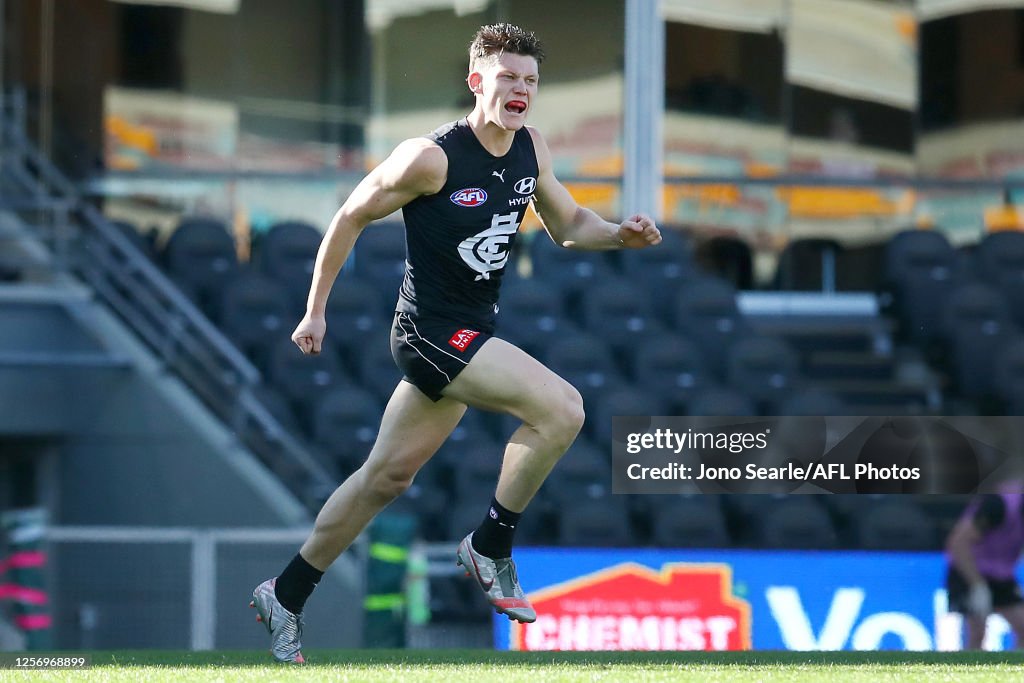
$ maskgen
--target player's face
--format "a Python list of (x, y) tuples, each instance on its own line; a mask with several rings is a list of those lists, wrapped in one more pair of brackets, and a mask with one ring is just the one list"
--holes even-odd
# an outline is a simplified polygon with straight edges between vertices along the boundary
[(518, 130), (525, 125), (528, 112), (537, 92), (539, 77), (537, 61), (534, 57), (515, 54), (503, 54), (493, 61), (486, 62), (469, 75), (469, 86), (477, 96), (477, 106), (483, 108), (487, 121), (507, 130)]

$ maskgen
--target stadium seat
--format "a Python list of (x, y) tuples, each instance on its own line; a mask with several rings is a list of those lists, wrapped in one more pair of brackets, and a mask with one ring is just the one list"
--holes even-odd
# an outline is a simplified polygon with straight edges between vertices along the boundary
[[(359, 384), (379, 398), (385, 405), (404, 375), (396, 365), (391, 352), (389, 336), (390, 330), (380, 330), (374, 335), (366, 337), (347, 338), (341, 340), (340, 356), (357, 379)], [(345, 332), (338, 330), (335, 336), (345, 336)], [(333, 330), (329, 322), (329, 330)]]
[(757, 406), (750, 398), (734, 389), (723, 387), (712, 387), (695, 394), (690, 401), (688, 414), (696, 416), (754, 416), (758, 414)]
[(896, 496), (863, 510), (854, 520), (857, 530), (859, 545), (862, 549), (894, 551), (900, 550), (913, 551), (936, 550), (938, 546), (934, 523), (917, 505), (901, 496)]
[(449, 542), (459, 542), (469, 533), (473, 531), (479, 526), (483, 519), (494, 491), (493, 486), (489, 489), (481, 489), (474, 492), (471, 498), (456, 498), (454, 502), (447, 507), (446, 537)]
[(549, 509), (535, 503), (531, 504), (524, 512), (516, 529), (515, 543), (517, 547), (528, 546), (547, 546), (554, 545), (557, 539), (556, 526), (554, 519), (554, 513)]
[(279, 391), (268, 385), (262, 383), (255, 386), (253, 391), (256, 398), (278, 422), (280, 426), (287, 430), (294, 436), (301, 436), (302, 428), (292, 407)]
[(398, 291), (403, 279), (406, 257), (406, 248), (404, 226), (401, 222), (376, 222), (364, 229), (356, 243), (354, 251), (354, 271), (361, 279), (370, 281), (387, 300), (393, 302), (397, 300)]
[(901, 333), (908, 339), (925, 343), (932, 343), (941, 337), (943, 309), (958, 277), (957, 254), (945, 236), (939, 232), (927, 230), (907, 230), (896, 234), (885, 246), (884, 285), (893, 298), (893, 306), (901, 325)]
[(696, 261), (703, 270), (730, 283), (737, 289), (745, 290), (753, 288), (753, 254), (749, 244), (743, 239), (725, 236), (716, 236), (697, 244), (694, 252)]
[(969, 283), (954, 289), (946, 303), (944, 317), (944, 331), (949, 351), (949, 358), (958, 391), (961, 395), (971, 398), (984, 398), (994, 393), (993, 361), (997, 350), (1017, 334), (1006, 299), (999, 291), (988, 285), (980, 283)]
[(268, 379), (292, 403), (306, 430), (311, 432), (314, 410), (321, 397), (329, 391), (335, 388), (352, 384), (336, 356), (328, 351), (315, 355), (303, 355), (288, 337), (276, 343), (271, 352), (268, 370)]
[(618, 416), (659, 416), (672, 414), (670, 407), (664, 397), (638, 384), (638, 388), (624, 387), (614, 389), (598, 394), (589, 408), (585, 427), (593, 437), (595, 441), (603, 447), (610, 447), (613, 434), (613, 417)]
[(602, 500), (611, 493), (611, 468), (609, 460), (602, 454), (609, 451), (609, 445), (599, 447), (582, 438), (576, 441), (554, 468), (541, 489), (541, 496), (553, 509), (564, 509), (585, 500)]
[(693, 340), (671, 331), (652, 335), (644, 344), (643, 352), (630, 354), (627, 359), (630, 369), (630, 375), (633, 383), (668, 403), (670, 414), (684, 413), (692, 396), (716, 384), (716, 378), (708, 367), (701, 349)]
[(467, 452), (475, 452), (485, 459), (496, 458), (493, 462), (498, 463), (505, 446), (505, 441), (495, 437), (490, 427), (488, 418), (492, 415), (470, 408), (465, 413), (444, 444), (435, 459), (443, 466), (454, 470), (465, 460)]
[(849, 493), (840, 493), (822, 497), (822, 501), (829, 511), (840, 538), (841, 544), (845, 547), (855, 548), (859, 547), (859, 541), (857, 537), (857, 519), (870, 509), (877, 506), (886, 500), (890, 496), (886, 494), (870, 493), (863, 494)]
[(847, 415), (850, 409), (847, 403), (839, 396), (829, 391), (813, 387), (806, 387), (784, 396), (773, 405), (772, 414), (782, 416), (840, 416)]
[(344, 475), (350, 474), (364, 461), (375, 441), (381, 418), (382, 408), (375, 396), (363, 389), (355, 387), (336, 387), (324, 393), (314, 408), (312, 433), (314, 442), (326, 453)]
[(838, 537), (826, 510), (810, 496), (795, 496), (780, 499), (763, 496), (754, 497), (770, 499), (757, 516), (756, 533), (757, 543), (760, 547), (790, 549), (831, 549), (838, 546)]
[(1003, 414), (1010, 415), (1024, 415), (1024, 336), (1017, 335), (1005, 341), (996, 351), (992, 369), (994, 394), (1003, 402)]
[(378, 339), (389, 334), (394, 317), (393, 313), (394, 303), (389, 295), (386, 300), (384, 296), (372, 283), (352, 277), (342, 277), (337, 280), (327, 301), (325, 313), (327, 324), (342, 346), (350, 348), (361, 348), (368, 339)]
[(623, 250), (619, 253), (623, 275), (643, 296), (651, 301), (655, 314), (665, 321), (669, 320), (672, 304), (677, 296), (681, 296), (687, 282), (701, 276), (693, 258), (692, 247), (687, 237), (677, 229), (663, 227), (661, 231), (662, 235), (662, 243), (655, 248)]
[(430, 475), (429, 463), (416, 476), (411, 486), (388, 506), (387, 510), (410, 515), (416, 518), (419, 538), (428, 542), (448, 542), (447, 527), (448, 506), (451, 502), (447, 492), (435, 484)]
[[(445, 532), (446, 539), (452, 542), (459, 542), (469, 533), (475, 530), (483, 520), (494, 491), (493, 487), (474, 491), (471, 498), (461, 500), (453, 505), (449, 501)], [(515, 547), (550, 544), (555, 540), (554, 525), (550, 511), (534, 502), (524, 512), (516, 529)], [(473, 589), (479, 593), (479, 588), (473, 585)], [(498, 473), (496, 466), (492, 474)]]
[(522, 425), (522, 421), (513, 415), (505, 413), (496, 413), (488, 416), (488, 422), (491, 427), (491, 433), (500, 441), (507, 442), (512, 434)]
[(784, 248), (779, 257), (774, 283), (774, 289), (788, 291), (832, 291), (843, 288), (844, 273), (840, 273), (841, 260), (844, 250), (841, 244), (836, 240), (827, 238), (798, 238), (790, 241)]
[(520, 347), (532, 355), (540, 357), (551, 344), (560, 337), (578, 332), (577, 325), (567, 317), (567, 308), (562, 291), (539, 278), (516, 279), (502, 286), (499, 314), (497, 318), (497, 335)]
[(624, 357), (633, 355), (638, 348), (646, 348), (649, 337), (662, 331), (662, 324), (656, 315), (649, 295), (645, 288), (624, 278), (609, 278), (589, 288), (580, 303), (581, 321), (583, 329), (600, 337), (610, 344), (613, 350)]
[(687, 495), (685, 496), (643, 496), (644, 500), (649, 503), (647, 507), (651, 525), (651, 545), (663, 548), (718, 548), (731, 546), (732, 542), (728, 532), (726, 521), (717, 497), (712, 495)]
[(157, 261), (157, 254), (154, 242), (154, 236), (155, 230), (144, 233), (141, 229), (132, 223), (124, 220), (113, 220), (112, 223), (142, 254), (152, 261)]
[(290, 304), (288, 293), (281, 284), (255, 271), (246, 270), (225, 285), (218, 305), (219, 315), (218, 323), (222, 331), (237, 344), (256, 365), (265, 371), (268, 366), (270, 349), (276, 343), (289, 336), (294, 326), (299, 321), (299, 313)]
[(615, 362), (610, 347), (600, 338), (592, 334), (581, 333), (572, 335), (567, 335), (555, 341), (547, 351), (545, 360), (548, 366), (576, 388), (583, 395), (585, 402), (593, 399), (600, 393), (621, 385), (623, 381), (622, 376)]
[(454, 493), (456, 497), (461, 497), (494, 491), (499, 471), (504, 446), (494, 441), (483, 441), (477, 440), (470, 444), (459, 444), (452, 448), (454, 455), (446, 454), (443, 458), (449, 462), (455, 461), (460, 451), (462, 456), (458, 460), (453, 472), (454, 480)]
[(675, 329), (678, 333), (695, 341), (715, 374), (724, 377), (728, 349), (735, 340), (743, 337), (748, 332), (748, 326), (737, 308), (735, 288), (723, 280), (715, 278), (703, 278), (692, 282), (686, 288), (685, 295), (681, 295), (675, 303), (673, 319)]
[(761, 407), (765, 407), (787, 395), (800, 385), (802, 380), (799, 368), (799, 358), (795, 351), (782, 339), (765, 336), (749, 336), (735, 342), (728, 351), (727, 370), (727, 378), (730, 385), (744, 394)]
[(1012, 231), (1001, 231), (987, 234), (978, 244), (974, 252), (974, 269), (977, 275), (998, 289), (1008, 300), (1012, 316), (1018, 325), (1024, 325), (1024, 232)]
[(259, 261), (264, 274), (285, 286), (292, 305), (299, 315), (304, 311), (318, 249), (323, 236), (317, 228), (305, 223), (293, 221), (274, 224), (259, 242)]
[(565, 248), (555, 244), (545, 232), (538, 232), (532, 236), (529, 247), (530, 260), (532, 265), (532, 277), (539, 279), (566, 294), (571, 314), (575, 314), (580, 295), (583, 289), (612, 277), (616, 274), (608, 253)]
[(633, 547), (636, 543), (628, 511), (621, 497), (608, 496), (603, 499), (578, 502), (561, 510), (559, 516), (559, 531), (558, 540), (560, 545), (571, 547)]
[(968, 494), (924, 494), (909, 496), (910, 501), (923, 512), (930, 521), (934, 532), (933, 537), (936, 543), (941, 543), (947, 538), (952, 529), (962, 516), (972, 497)]
[(721, 495), (721, 505), (732, 538), (736, 544), (746, 546), (755, 546), (760, 543), (760, 525), (762, 516), (776, 504), (787, 499), (786, 494), (779, 493), (771, 494), (730, 493)]
[(235, 242), (224, 223), (215, 218), (185, 218), (172, 233), (162, 249), (162, 260), (169, 276), (209, 317), (215, 317), (221, 289), (234, 275), (238, 265)]

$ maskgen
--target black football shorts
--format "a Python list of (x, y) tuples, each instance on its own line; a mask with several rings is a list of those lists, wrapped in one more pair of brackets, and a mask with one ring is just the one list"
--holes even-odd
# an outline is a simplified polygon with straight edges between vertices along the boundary
[[(984, 577), (992, 595), (992, 604), (995, 609), (1008, 607), (1024, 602), (1020, 588), (1015, 579), (998, 579), (990, 577)], [(949, 567), (947, 571), (946, 584), (948, 595), (949, 611), (966, 615), (969, 611), (966, 603), (969, 590), (967, 582), (956, 569)]]
[(466, 366), (475, 354), (492, 335), (472, 325), (434, 317), (420, 316), (399, 312), (395, 315), (390, 339), (393, 358), (404, 375), (403, 379), (415, 386), (433, 401), (438, 401), (442, 396), (442, 391)]

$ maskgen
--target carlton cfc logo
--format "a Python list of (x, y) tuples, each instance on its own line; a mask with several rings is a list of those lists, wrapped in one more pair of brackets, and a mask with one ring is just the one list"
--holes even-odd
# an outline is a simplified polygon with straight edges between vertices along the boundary
[(517, 232), (519, 223), (519, 213), (514, 211), (508, 214), (494, 214), (489, 228), (462, 241), (458, 247), (459, 255), (468, 266), (478, 273), (474, 281), (489, 280), (491, 272), (504, 268), (509, 256), (509, 251), (513, 235)]
[(466, 188), (457, 191), (450, 196), (450, 200), (457, 205), (464, 207), (474, 207), (479, 206), (485, 203), (487, 199), (487, 194), (482, 188)]

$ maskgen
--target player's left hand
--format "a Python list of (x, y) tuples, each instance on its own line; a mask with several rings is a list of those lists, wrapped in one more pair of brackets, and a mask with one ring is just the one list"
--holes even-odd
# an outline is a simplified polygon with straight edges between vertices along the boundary
[(618, 235), (622, 248), (638, 249), (659, 244), (662, 240), (660, 231), (652, 218), (643, 214), (636, 214), (620, 224)]

